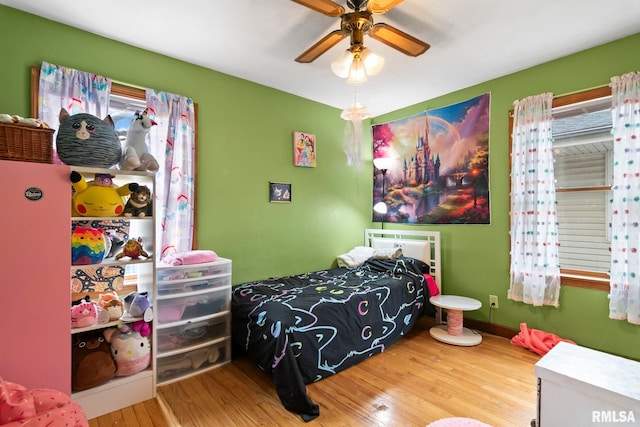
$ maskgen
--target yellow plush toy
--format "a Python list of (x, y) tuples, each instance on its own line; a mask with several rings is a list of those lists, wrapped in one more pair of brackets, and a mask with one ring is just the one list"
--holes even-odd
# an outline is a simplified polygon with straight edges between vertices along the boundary
[(85, 178), (78, 172), (72, 171), (70, 177), (74, 191), (72, 211), (72, 216), (97, 217), (112, 217), (121, 216), (124, 210), (125, 204), (123, 197), (130, 194), (138, 188), (138, 183), (130, 183), (119, 187), (112, 184), (112, 176), (108, 174), (96, 174), (94, 181), (87, 182)]

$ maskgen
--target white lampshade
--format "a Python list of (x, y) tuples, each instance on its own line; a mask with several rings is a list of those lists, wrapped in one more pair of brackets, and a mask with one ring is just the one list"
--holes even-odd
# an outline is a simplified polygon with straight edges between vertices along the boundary
[(354, 55), (350, 50), (346, 50), (342, 55), (332, 62), (331, 67), (332, 71), (338, 76), (342, 78), (348, 78), (351, 65)]
[(381, 214), (386, 214), (388, 210), (387, 211), (387, 206), (383, 201), (376, 203), (373, 208), (374, 211)]
[(371, 76), (375, 75), (380, 72), (383, 67), (384, 63), (384, 58), (374, 53), (369, 49), (365, 48), (360, 55), (362, 62), (363, 60), (365, 70), (367, 75)]
[(361, 59), (355, 57), (353, 61), (352, 61), (347, 82), (350, 83), (361, 83), (367, 81), (367, 75), (365, 71), (364, 64)]
[(384, 58), (374, 53), (369, 48), (363, 48), (355, 51), (355, 53), (350, 49), (347, 50), (331, 64), (332, 71), (338, 76), (342, 78), (348, 78), (348, 83), (360, 83), (366, 81), (368, 76), (372, 76), (380, 72), (384, 64)]
[(382, 170), (388, 170), (392, 167), (394, 160), (394, 159), (387, 157), (380, 157), (373, 160), (374, 165), (377, 169)]

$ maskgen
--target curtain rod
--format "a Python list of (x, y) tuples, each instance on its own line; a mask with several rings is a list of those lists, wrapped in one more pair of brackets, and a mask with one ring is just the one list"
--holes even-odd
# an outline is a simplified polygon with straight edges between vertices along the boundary
[(113, 79), (111, 79), (112, 83), (115, 83), (119, 85), (124, 86), (135, 89), (144, 90), (145, 90), (148, 88), (124, 82)]
[[(563, 94), (553, 95), (553, 102), (557, 99), (567, 97), (585, 92), (600, 90), (607, 89), (605, 88), (610, 87), (610, 84), (603, 84), (605, 85), (601, 85), (588, 88), (565, 93)], [(513, 118), (514, 116), (514, 108), (509, 109), (509, 117)]]

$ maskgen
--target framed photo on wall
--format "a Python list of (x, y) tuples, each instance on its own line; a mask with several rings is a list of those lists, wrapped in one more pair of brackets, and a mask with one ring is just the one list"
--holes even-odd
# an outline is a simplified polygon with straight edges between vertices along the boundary
[(291, 203), (291, 183), (273, 182), (269, 182), (269, 201), (276, 203)]
[(293, 137), (294, 166), (305, 167), (316, 167), (316, 135), (295, 131)]

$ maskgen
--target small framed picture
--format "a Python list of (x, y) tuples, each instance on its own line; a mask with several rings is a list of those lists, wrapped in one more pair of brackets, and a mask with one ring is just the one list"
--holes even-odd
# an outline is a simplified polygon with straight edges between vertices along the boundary
[(273, 182), (269, 182), (269, 201), (276, 203), (291, 203), (291, 183)]
[(294, 166), (303, 167), (316, 167), (316, 135), (295, 131), (293, 135)]

